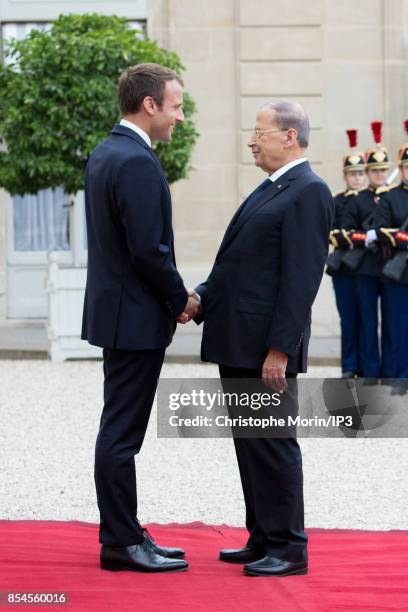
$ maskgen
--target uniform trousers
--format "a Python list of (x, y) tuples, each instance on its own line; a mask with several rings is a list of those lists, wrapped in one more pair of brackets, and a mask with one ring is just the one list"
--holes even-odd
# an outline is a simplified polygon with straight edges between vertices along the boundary
[[(366, 275), (356, 275), (356, 280), (363, 344), (363, 376), (370, 378), (392, 378), (393, 371), (391, 345), (391, 315), (387, 297), (384, 293), (384, 283), (379, 277)], [(381, 314), (381, 340), (379, 341), (378, 329), (379, 325), (379, 303)]]
[(408, 379), (408, 285), (402, 284), (389, 280), (383, 281), (383, 290), (391, 323), (390, 329), (391, 339), (391, 378), (397, 378)]
[(341, 332), (341, 362), (342, 372), (352, 372), (358, 375), (362, 375), (362, 367), (363, 359), (361, 330), (356, 281), (354, 276), (339, 273), (331, 275), (335, 294), (337, 308), (340, 316)]

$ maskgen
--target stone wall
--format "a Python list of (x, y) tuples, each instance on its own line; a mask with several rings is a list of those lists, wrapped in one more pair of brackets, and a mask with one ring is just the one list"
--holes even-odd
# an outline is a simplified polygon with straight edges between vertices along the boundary
[[(264, 178), (262, 172), (254, 166), (246, 144), (253, 125), (256, 111), (263, 102), (274, 97), (283, 97), (299, 101), (309, 113), (312, 129), (309, 157), (315, 170), (327, 181), (334, 192), (342, 187), (341, 158), (347, 146), (345, 132), (347, 128), (359, 128), (361, 148), (371, 146), (370, 120), (384, 120), (384, 140), (395, 164), (397, 146), (404, 138), (402, 123), (408, 116), (408, 53), (405, 32), (408, 28), (408, 0), (283, 0), (206, 0), (147, 0), (148, 34), (162, 45), (179, 53), (185, 66), (185, 85), (198, 104), (197, 124), (200, 135), (192, 161), (193, 169), (188, 179), (178, 182), (173, 188), (177, 255), (179, 266), (191, 284), (202, 279), (208, 271), (228, 221), (244, 196)], [(314, 309), (314, 334), (329, 335), (338, 332), (337, 316), (329, 279), (325, 278)], [(0, 20), (6, 4), (15, 11), (30, 6), (53, 18), (56, 3), (0, 0)], [(99, 2), (68, 3), (74, 8), (81, 3), (81, 10), (112, 10), (112, 3)], [(1, 281), (4, 264), (0, 232), (0, 317), (1, 313)], [(118, 2), (126, 13), (131, 4), (140, 8), (144, 3)]]
[[(407, 92), (407, 44), (404, 32), (408, 25), (408, 0), (316, 0), (306, 3), (302, 0), (256, 0), (216, 0), (202, 3), (185, 0), (155, 0), (150, 3), (149, 34), (162, 44), (179, 52), (186, 67), (185, 82), (198, 104), (198, 124), (201, 135), (193, 160), (194, 170), (187, 181), (181, 181), (173, 188), (177, 249), (180, 267), (193, 279), (209, 267), (229, 218), (246, 194), (264, 178), (262, 172), (254, 166), (247, 144), (257, 110), (264, 101), (278, 97), (296, 100), (304, 106), (311, 119), (311, 142), (308, 154), (314, 168), (329, 184), (334, 192), (342, 188), (341, 159), (347, 145), (345, 129), (358, 127), (361, 147), (366, 148), (372, 144), (370, 121), (376, 119), (384, 120), (384, 140), (395, 163), (398, 145), (404, 137), (401, 123), (408, 117)], [(317, 335), (331, 335), (340, 333), (330, 278), (325, 276), (315, 304), (313, 332)]]

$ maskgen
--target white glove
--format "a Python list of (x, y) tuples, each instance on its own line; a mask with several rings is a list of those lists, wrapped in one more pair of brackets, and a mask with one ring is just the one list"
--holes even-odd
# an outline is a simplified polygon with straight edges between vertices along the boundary
[(377, 239), (377, 235), (375, 230), (373, 229), (371, 229), (367, 231), (365, 239), (365, 246), (368, 247), (371, 243), (376, 241)]

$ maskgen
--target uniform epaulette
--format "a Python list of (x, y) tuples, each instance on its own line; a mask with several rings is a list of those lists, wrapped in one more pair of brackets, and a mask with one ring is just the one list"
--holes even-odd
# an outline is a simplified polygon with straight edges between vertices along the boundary
[(348, 197), (354, 195), (358, 195), (359, 191), (358, 190), (348, 189), (344, 194), (345, 197)]
[(391, 183), (393, 184), (389, 185), (389, 189), (391, 190), (396, 188), (399, 187), (399, 184), (395, 183)]
[(390, 186), (388, 185), (384, 185), (379, 187), (375, 190), (375, 194), (377, 195), (381, 195), (380, 194), (388, 192), (390, 190)]

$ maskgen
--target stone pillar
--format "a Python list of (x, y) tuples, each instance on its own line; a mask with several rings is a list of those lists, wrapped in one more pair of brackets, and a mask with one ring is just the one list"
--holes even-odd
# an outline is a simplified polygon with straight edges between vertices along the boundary
[(236, 40), (236, 2), (232, 0), (220, 0), (203, 3), (186, 0), (154, 0), (149, 3), (148, 35), (165, 47), (178, 53), (186, 70), (183, 76), (186, 88), (196, 101), (198, 110), (196, 117), (197, 128), (200, 133), (191, 162), (193, 167), (188, 179), (179, 181), (172, 187), (173, 197), (175, 236), (178, 263), (181, 268), (197, 269), (197, 276), (208, 270), (212, 262), (226, 226), (238, 203), (237, 178), (237, 138), (238, 106)]
[(240, 0), (239, 5), (240, 110), (241, 147), (240, 170), (240, 194), (243, 198), (250, 190), (264, 179), (264, 173), (254, 166), (253, 159), (247, 146), (248, 138), (253, 128), (256, 112), (263, 103), (274, 98), (282, 98), (296, 101), (303, 105), (311, 120), (312, 133), (308, 156), (316, 170), (320, 172), (323, 159), (323, 124), (324, 84), (322, 58), (323, 49), (322, 28), (325, 13), (324, 0), (316, 0), (306, 3), (301, 0), (293, 0), (289, 3), (285, 0), (258, 0), (254, 2)]
[(384, 126), (385, 140), (388, 146), (391, 159), (396, 163), (397, 153), (399, 145), (408, 141), (408, 135), (404, 132), (403, 123), (408, 117), (408, 41), (406, 32), (408, 31), (408, 2), (404, 0), (382, 0), (383, 34), (383, 74), (384, 84), (383, 88), (384, 108)]
[(383, 137), (384, 145), (388, 147), (391, 159), (395, 167), (398, 144), (403, 141), (403, 119), (408, 118), (407, 101), (407, 70), (408, 64), (407, 45), (405, 32), (408, 25), (408, 0), (341, 0), (326, 0), (326, 24), (324, 30), (324, 41), (326, 106), (325, 137), (330, 146), (326, 147), (327, 157), (325, 173), (329, 182), (336, 190), (342, 188), (341, 169), (341, 156), (347, 148), (346, 128), (355, 128), (359, 129), (359, 145), (363, 150), (374, 144), (369, 123), (376, 119), (384, 121)]

